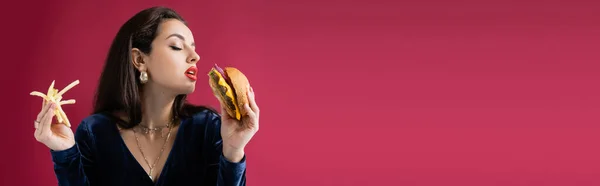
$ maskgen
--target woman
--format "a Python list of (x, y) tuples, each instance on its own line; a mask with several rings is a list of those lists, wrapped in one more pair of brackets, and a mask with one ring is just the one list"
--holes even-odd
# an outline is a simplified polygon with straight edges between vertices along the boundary
[[(83, 119), (74, 135), (71, 129), (62, 124), (52, 124), (56, 103), (48, 103), (44, 105), (35, 122), (35, 138), (50, 148), (56, 176), (60, 185), (245, 185), (245, 173), (246, 165), (244, 147), (258, 130), (259, 110), (254, 100), (254, 93), (250, 88), (248, 95), (250, 104), (244, 107), (249, 112), (240, 122), (224, 114), (220, 115), (208, 107), (194, 106), (186, 103), (186, 95), (194, 92), (197, 72), (193, 70), (200, 57), (195, 51), (194, 38), (185, 21), (173, 10), (163, 7), (154, 7), (139, 12), (122, 26), (116, 36), (109, 51), (96, 94), (93, 114)], [(222, 101), (220, 113), (225, 113)]]

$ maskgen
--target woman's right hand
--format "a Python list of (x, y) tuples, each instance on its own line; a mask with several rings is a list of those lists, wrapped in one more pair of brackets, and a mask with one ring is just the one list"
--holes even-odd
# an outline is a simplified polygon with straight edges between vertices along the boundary
[(64, 124), (59, 123), (55, 124), (52, 124), (55, 111), (57, 107), (56, 103), (49, 102), (44, 104), (41, 111), (38, 115), (36, 121), (34, 121), (35, 131), (34, 135), (37, 141), (42, 143), (51, 149), (55, 151), (59, 151), (69, 149), (75, 145), (74, 134), (72, 130)]

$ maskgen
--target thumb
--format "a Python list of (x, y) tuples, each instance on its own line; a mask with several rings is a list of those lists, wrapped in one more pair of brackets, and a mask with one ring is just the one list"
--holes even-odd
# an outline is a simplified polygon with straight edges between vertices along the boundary
[(225, 103), (219, 98), (218, 98), (220, 105), (220, 112), (222, 119), (229, 120), (227, 119), (231, 119), (231, 118), (228, 113), (227, 111), (227, 107)]
[(221, 114), (225, 116), (226, 114), (227, 116), (227, 113), (225, 105), (222, 103), (221, 102), (220, 109)]

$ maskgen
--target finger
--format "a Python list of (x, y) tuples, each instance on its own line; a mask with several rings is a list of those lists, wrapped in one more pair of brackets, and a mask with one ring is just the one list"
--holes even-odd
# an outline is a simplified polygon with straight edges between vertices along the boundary
[(258, 113), (252, 111), (252, 110), (249, 105), (250, 104), (245, 104), (243, 108), (247, 110), (247, 120), (249, 120), (250, 125), (249, 125), (245, 127), (256, 128), (254, 129), (258, 130), (259, 126), (258, 122), (254, 122), (258, 120)]
[(252, 87), (249, 87), (249, 90), (247, 94), (248, 94), (249, 100), (249, 105), (252, 110), (256, 113), (258, 114), (259, 112), (259, 108), (256, 103), (255, 99), (255, 95), (253, 90)]
[(247, 114), (245, 115), (249, 116), (250, 119), (252, 119), (256, 117), (257, 116), (256, 113), (257, 112), (255, 112), (250, 108), (249, 104), (244, 104), (244, 108), (242, 109), (245, 109)]
[(41, 121), (44, 115), (50, 110), (51, 104), (48, 104), (43, 107), (41, 112), (40, 112), (36, 118), (36, 120), (34, 122), (34, 128), (39, 128)]
[(41, 128), (45, 119), (46, 115), (50, 112), (54, 112), (52, 111), (51, 110), (52, 104), (50, 103), (46, 105), (42, 112), (40, 112), (40, 116), (34, 121), (34, 125), (35, 129), (34, 136), (35, 136), (37, 140), (41, 135), (44, 130)]
[(42, 108), (42, 109), (38, 114), (36, 118), (36, 121), (40, 121), (40, 120), (44, 115), (46, 113), (50, 106), (49, 104), (45, 104)]
[(43, 135), (48, 132), (51, 132), (51, 126), (52, 120), (55, 114), (54, 110), (56, 109), (56, 104), (54, 103), (50, 103), (50, 107), (51, 106), (48, 112), (46, 112), (46, 113), (40, 122), (39, 127), (40, 131), (40, 135), (44, 136)]

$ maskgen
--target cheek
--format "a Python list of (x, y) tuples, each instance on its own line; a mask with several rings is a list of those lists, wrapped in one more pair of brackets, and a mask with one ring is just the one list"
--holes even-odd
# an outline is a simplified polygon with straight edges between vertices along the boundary
[(174, 52), (162, 52), (161, 53), (157, 52), (156, 55), (152, 56), (151, 63), (147, 64), (152, 76), (155, 78), (155, 81), (165, 83), (173, 83), (173, 81), (177, 81), (184, 75), (185, 67), (185, 59), (182, 55), (178, 55)]

